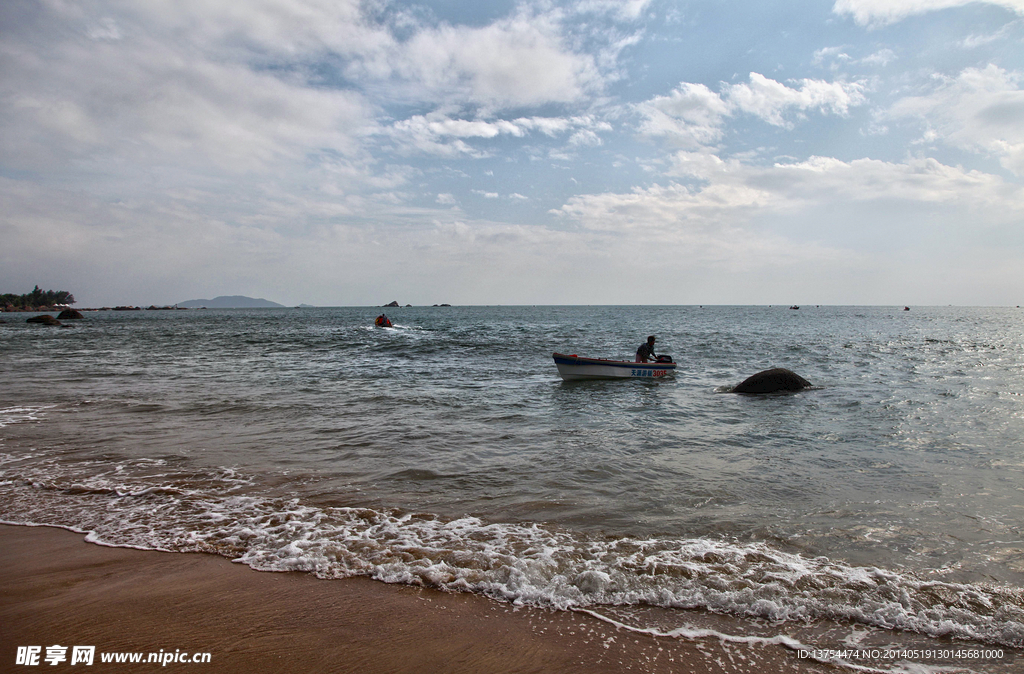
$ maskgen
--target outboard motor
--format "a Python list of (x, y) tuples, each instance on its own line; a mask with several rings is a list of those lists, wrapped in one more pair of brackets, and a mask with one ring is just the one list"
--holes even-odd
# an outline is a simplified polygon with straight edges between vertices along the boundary
[(660, 363), (673, 363), (672, 357), (668, 355), (660, 355), (656, 358), (655, 362)]

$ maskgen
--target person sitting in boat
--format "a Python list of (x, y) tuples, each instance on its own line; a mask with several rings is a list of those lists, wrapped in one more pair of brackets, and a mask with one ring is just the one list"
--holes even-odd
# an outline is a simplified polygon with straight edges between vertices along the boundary
[(637, 349), (635, 362), (640, 363), (646, 363), (650, 360), (656, 359), (657, 357), (654, 351), (655, 336), (647, 336), (647, 341)]
[(391, 321), (387, 318), (386, 314), (382, 314), (375, 319), (375, 325), (382, 327), (391, 327)]

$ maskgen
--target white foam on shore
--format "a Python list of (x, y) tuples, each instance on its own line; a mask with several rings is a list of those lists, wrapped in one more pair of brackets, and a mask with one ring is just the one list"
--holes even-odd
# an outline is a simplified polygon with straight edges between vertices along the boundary
[[(261, 571), (303, 571), (327, 579), (363, 575), (383, 581), (478, 593), (520, 605), (590, 611), (602, 606), (651, 606), (672, 609), (700, 609), (739, 617), (767, 620), (780, 625), (835, 620), (936, 637), (954, 638), (1024, 648), (1024, 598), (1019, 588), (943, 582), (875, 567), (857, 567), (823, 557), (810, 558), (776, 549), (766, 544), (704, 538), (680, 539), (598, 539), (534, 524), (488, 523), (472, 516), (448, 520), (430, 514), (390, 512), (365, 508), (322, 508), (294, 500), (248, 494), (251, 479), (228, 467), (200, 475), (142, 461), (108, 464), (104, 472), (91, 462), (72, 464), (54, 458), (0, 465), (0, 508), (6, 523), (59, 526), (86, 534), (92, 543), (144, 549), (217, 553)], [(741, 643), (775, 643), (791, 648), (799, 644), (788, 637), (725, 636), (712, 632), (678, 630), (665, 635), (689, 638), (725, 638)]]
[(26, 405), (4, 408), (0, 409), (0, 429), (13, 424), (40, 420), (44, 415), (44, 410), (55, 407), (55, 405)]
[[(785, 635), (778, 635), (773, 637), (743, 636), (728, 634), (715, 630), (703, 628), (682, 627), (670, 630), (648, 627), (636, 627), (614, 619), (593, 610), (576, 608), (574, 611), (585, 614), (624, 630), (656, 637), (673, 638), (680, 638), (694, 641), (714, 639), (726, 644), (735, 644), (745, 646), (781, 646), (794, 651), (804, 650), (811, 653), (815, 648)], [(873, 674), (900, 674), (904, 670), (896, 669), (880, 669), (854, 663), (838, 658), (827, 658), (811, 657), (814, 661), (845, 667), (855, 671)]]

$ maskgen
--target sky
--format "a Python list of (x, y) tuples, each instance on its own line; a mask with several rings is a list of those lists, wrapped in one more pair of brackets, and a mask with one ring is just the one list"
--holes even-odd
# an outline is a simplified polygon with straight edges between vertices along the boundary
[(823, 1), (507, 0), (5, 0), (0, 3), (0, 292), (27, 293), (34, 287), (74, 292), (78, 307), (165, 304), (220, 295), (249, 295), (291, 305), (343, 306), (461, 304), (726, 304), (1017, 305), (1024, 303), (1024, 0), (827, 0)]

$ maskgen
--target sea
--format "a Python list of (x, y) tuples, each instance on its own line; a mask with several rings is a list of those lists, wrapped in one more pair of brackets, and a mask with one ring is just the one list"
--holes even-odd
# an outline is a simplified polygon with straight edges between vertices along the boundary
[[(1024, 672), (1024, 310), (1015, 307), (747, 306), (442, 306), (386, 309), (394, 327), (374, 327), (374, 307), (90, 312), (60, 328), (25, 323), (26, 314), (0, 314), (0, 520), (7, 524), (61, 526), (102, 545), (221, 555), (260, 571), (303, 571), (329, 582), (354, 576), (486, 596), (519, 607), (584, 612), (625, 629), (676, 638), (776, 645), (854, 670), (892, 672)], [(629, 360), (648, 335), (680, 365), (665, 379), (561, 381), (551, 353)], [(793, 370), (814, 385), (799, 392), (741, 396), (730, 389), (749, 375), (776, 366)]]

